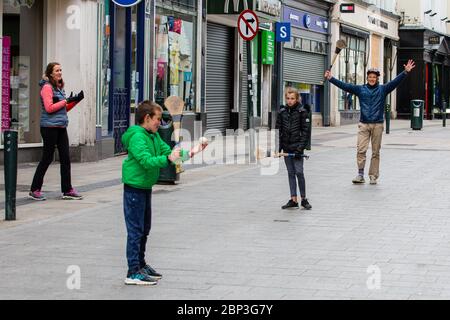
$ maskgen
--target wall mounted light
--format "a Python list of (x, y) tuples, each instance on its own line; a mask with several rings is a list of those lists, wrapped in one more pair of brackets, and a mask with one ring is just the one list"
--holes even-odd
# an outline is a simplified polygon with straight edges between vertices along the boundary
[(438, 14), (436, 13), (434, 13), (429, 16), (431, 17), (433, 17)]
[(432, 11), (433, 10), (428, 10), (423, 13), (427, 14), (430, 14)]

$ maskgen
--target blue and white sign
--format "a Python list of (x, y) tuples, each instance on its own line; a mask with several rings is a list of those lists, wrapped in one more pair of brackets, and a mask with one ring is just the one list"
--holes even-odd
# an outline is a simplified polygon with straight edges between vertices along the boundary
[(277, 22), (276, 25), (276, 41), (279, 42), (290, 42), (291, 36), (291, 23), (289, 22)]
[(303, 29), (324, 34), (327, 34), (329, 29), (329, 23), (327, 18), (320, 16), (304, 11), (298, 10), (284, 5), (283, 14), (283, 21), (291, 23), (292, 27)]
[(309, 29), (311, 25), (311, 16), (309, 14), (305, 14), (303, 18), (305, 28)]
[(130, 7), (135, 5), (142, 1), (140, 0), (112, 0), (113, 2), (119, 6), (124, 7)]

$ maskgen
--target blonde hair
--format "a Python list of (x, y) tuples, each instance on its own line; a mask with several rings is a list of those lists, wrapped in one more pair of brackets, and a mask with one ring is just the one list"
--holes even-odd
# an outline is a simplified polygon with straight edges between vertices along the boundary
[(297, 101), (300, 101), (301, 99), (301, 98), (300, 94), (298, 90), (292, 87), (287, 87), (285, 90), (285, 97), (286, 99), (288, 95), (293, 94), (295, 95)]

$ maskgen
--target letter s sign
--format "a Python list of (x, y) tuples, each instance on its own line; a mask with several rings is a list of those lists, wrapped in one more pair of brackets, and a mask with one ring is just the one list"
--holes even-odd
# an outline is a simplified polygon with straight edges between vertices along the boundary
[(289, 22), (277, 22), (276, 25), (276, 41), (279, 42), (290, 42), (291, 36), (291, 23)]

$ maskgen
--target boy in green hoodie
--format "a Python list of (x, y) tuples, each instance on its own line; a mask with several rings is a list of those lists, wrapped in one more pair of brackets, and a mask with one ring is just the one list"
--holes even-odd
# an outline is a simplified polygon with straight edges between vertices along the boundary
[(163, 141), (158, 133), (163, 109), (158, 104), (148, 101), (143, 101), (137, 109), (136, 118), (138, 125), (130, 127), (122, 137), (122, 142), (128, 152), (128, 157), (124, 160), (122, 168), (122, 180), (124, 184), (124, 212), (127, 231), (127, 250), (128, 272), (124, 284), (135, 285), (155, 285), (162, 276), (145, 262), (145, 253), (147, 238), (151, 228), (151, 202), (152, 188), (159, 178), (160, 169), (167, 166), (180, 158), (180, 149), (173, 150)]

